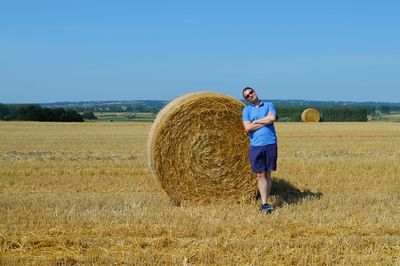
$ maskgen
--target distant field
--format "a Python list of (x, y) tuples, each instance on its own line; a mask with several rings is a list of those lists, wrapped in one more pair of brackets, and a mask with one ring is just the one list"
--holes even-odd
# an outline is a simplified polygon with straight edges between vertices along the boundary
[(391, 114), (384, 114), (380, 115), (383, 120), (388, 121), (396, 122), (400, 122), (400, 113), (395, 113)]
[(0, 128), (0, 265), (25, 264), (41, 265), (102, 264), (145, 264), (150, 265), (165, 264), (192, 265), (217, 264), (251, 265), (282, 264), (400, 265), (400, 127), (398, 123), (276, 123), (279, 142), (278, 171), (274, 173), (274, 195), (271, 201), (277, 208), (273, 215), (266, 216), (257, 212), (258, 203), (253, 201), (238, 203), (229, 202), (206, 205), (189, 205), (175, 206), (161, 188), (158, 182), (147, 170), (146, 139), (151, 123), (132, 122), (65, 123), (2, 122)]
[(155, 114), (153, 113), (146, 113), (126, 112), (97, 112), (99, 113), (94, 113), (97, 118), (98, 118), (97, 121), (106, 122), (104, 121), (113, 122), (129, 122), (127, 121), (135, 122), (133, 121), (140, 122), (152, 122), (155, 118)]

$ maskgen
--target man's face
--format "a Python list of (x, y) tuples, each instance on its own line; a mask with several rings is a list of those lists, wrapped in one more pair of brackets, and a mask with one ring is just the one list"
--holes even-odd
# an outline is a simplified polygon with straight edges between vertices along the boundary
[(244, 91), (243, 96), (247, 101), (252, 103), (253, 102), (257, 99), (257, 96), (255, 91), (251, 89), (249, 89)]

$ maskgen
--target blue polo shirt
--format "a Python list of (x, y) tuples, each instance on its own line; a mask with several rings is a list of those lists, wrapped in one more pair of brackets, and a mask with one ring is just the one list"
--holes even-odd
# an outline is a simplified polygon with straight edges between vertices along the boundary
[[(275, 124), (271, 123), (256, 130), (249, 133), (250, 139), (250, 146), (263, 146), (277, 143), (277, 139), (274, 125)], [(262, 118), (268, 115), (269, 111), (270, 112), (276, 115), (276, 111), (272, 103), (268, 102), (261, 102), (259, 106), (251, 105), (251, 104), (245, 107), (242, 112), (242, 118), (243, 122), (251, 122)]]

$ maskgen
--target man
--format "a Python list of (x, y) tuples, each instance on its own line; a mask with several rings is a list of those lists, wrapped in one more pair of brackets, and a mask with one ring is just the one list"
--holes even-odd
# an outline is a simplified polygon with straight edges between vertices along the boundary
[(277, 119), (276, 111), (272, 103), (262, 102), (258, 97), (255, 91), (249, 87), (243, 89), (242, 95), (250, 104), (243, 109), (242, 115), (243, 123), (245, 130), (249, 135), (250, 139), (250, 147), (248, 155), (252, 166), (252, 171), (256, 174), (259, 192), (261, 197), (262, 203), (260, 210), (265, 213), (271, 213), (273, 208), (267, 203), (272, 185), (271, 171), (276, 171), (277, 159), (277, 139), (275, 129), (273, 124)]

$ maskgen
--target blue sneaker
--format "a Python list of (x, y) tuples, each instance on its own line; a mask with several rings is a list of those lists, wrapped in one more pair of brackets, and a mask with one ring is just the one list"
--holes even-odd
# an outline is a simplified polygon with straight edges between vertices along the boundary
[(271, 213), (273, 209), (273, 207), (268, 204), (262, 204), (260, 207), (260, 212), (262, 212), (266, 214), (271, 214)]

